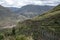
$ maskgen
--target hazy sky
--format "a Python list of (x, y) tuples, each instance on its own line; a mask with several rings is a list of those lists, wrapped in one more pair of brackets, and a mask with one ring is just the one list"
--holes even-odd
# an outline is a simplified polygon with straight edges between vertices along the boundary
[(11, 7), (21, 7), (28, 4), (41, 5), (47, 5), (54, 6), (58, 4), (60, 4), (60, 0), (0, 0), (0, 4), (4, 6)]

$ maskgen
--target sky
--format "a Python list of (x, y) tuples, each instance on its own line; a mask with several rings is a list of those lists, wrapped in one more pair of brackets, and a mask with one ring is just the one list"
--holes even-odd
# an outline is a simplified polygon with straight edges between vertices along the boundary
[(44, 5), (55, 6), (59, 4), (60, 4), (60, 0), (0, 0), (0, 5), (7, 7), (21, 7), (25, 5), (31, 4), (38, 5)]

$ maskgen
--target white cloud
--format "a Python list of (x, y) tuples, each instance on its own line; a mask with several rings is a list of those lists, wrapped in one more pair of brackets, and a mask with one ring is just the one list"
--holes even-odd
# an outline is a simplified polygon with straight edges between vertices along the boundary
[(11, 4), (15, 3), (13, 1), (15, 0), (6, 0), (4, 1), (11, 5)]
[(48, 5), (52, 6), (56, 5), (60, 3), (60, 0), (0, 0), (0, 4), (4, 6), (8, 6), (19, 7), (29, 4), (42, 5)]

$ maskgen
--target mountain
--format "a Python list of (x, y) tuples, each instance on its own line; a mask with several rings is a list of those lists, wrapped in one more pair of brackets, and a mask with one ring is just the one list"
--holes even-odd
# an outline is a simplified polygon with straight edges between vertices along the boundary
[[(46, 6), (34, 5), (26, 5), (18, 9), (17, 7), (18, 10), (14, 11), (13, 12), (17, 14), (19, 14), (25, 16), (29, 18), (36, 17), (34, 16), (40, 15), (45, 12), (53, 8), (55, 6), (50, 6), (44, 5)], [(12, 8), (13, 10), (15, 9), (13, 8)]]
[(11, 7), (4, 7), (6, 8), (10, 10), (10, 11), (14, 13), (20, 9), (21, 8)]
[[(22, 22), (21, 21), (19, 22), (18, 23), (16, 26), (10, 29), (10, 28), (3, 29), (1, 30), (0, 28), (0, 40), (60, 40), (60, 5), (59, 5), (55, 7), (51, 10), (46, 12), (41, 15), (39, 15), (31, 19), (26, 20)], [(20, 17), (19, 16), (19, 18), (20, 18)]]
[[(18, 20), (22, 21), (23, 19), (24, 21), (26, 17), (27, 20), (27, 17), (20, 15), (16, 15), (18, 14), (13, 13), (7, 8), (4, 7), (0, 5), (0, 28), (2, 24), (2, 26), (6, 25), (10, 25), (15, 24), (16, 21)], [(22, 20), (20, 20), (20, 19), (21, 19)]]
[(33, 37), (34, 40), (60, 40), (60, 5), (59, 5), (55, 7), (51, 10), (42, 14), (42, 15), (37, 16), (31, 19), (23, 21), (24, 22), (19, 22), (17, 25), (17, 26), (19, 29), (19, 33), (22, 34), (27, 35)]

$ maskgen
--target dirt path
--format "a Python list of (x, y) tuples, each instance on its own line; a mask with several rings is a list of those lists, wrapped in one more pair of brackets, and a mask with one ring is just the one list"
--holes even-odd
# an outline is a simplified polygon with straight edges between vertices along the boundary
[(1, 29), (12, 28), (16, 26), (17, 25), (14, 25), (10, 26), (0, 27)]

